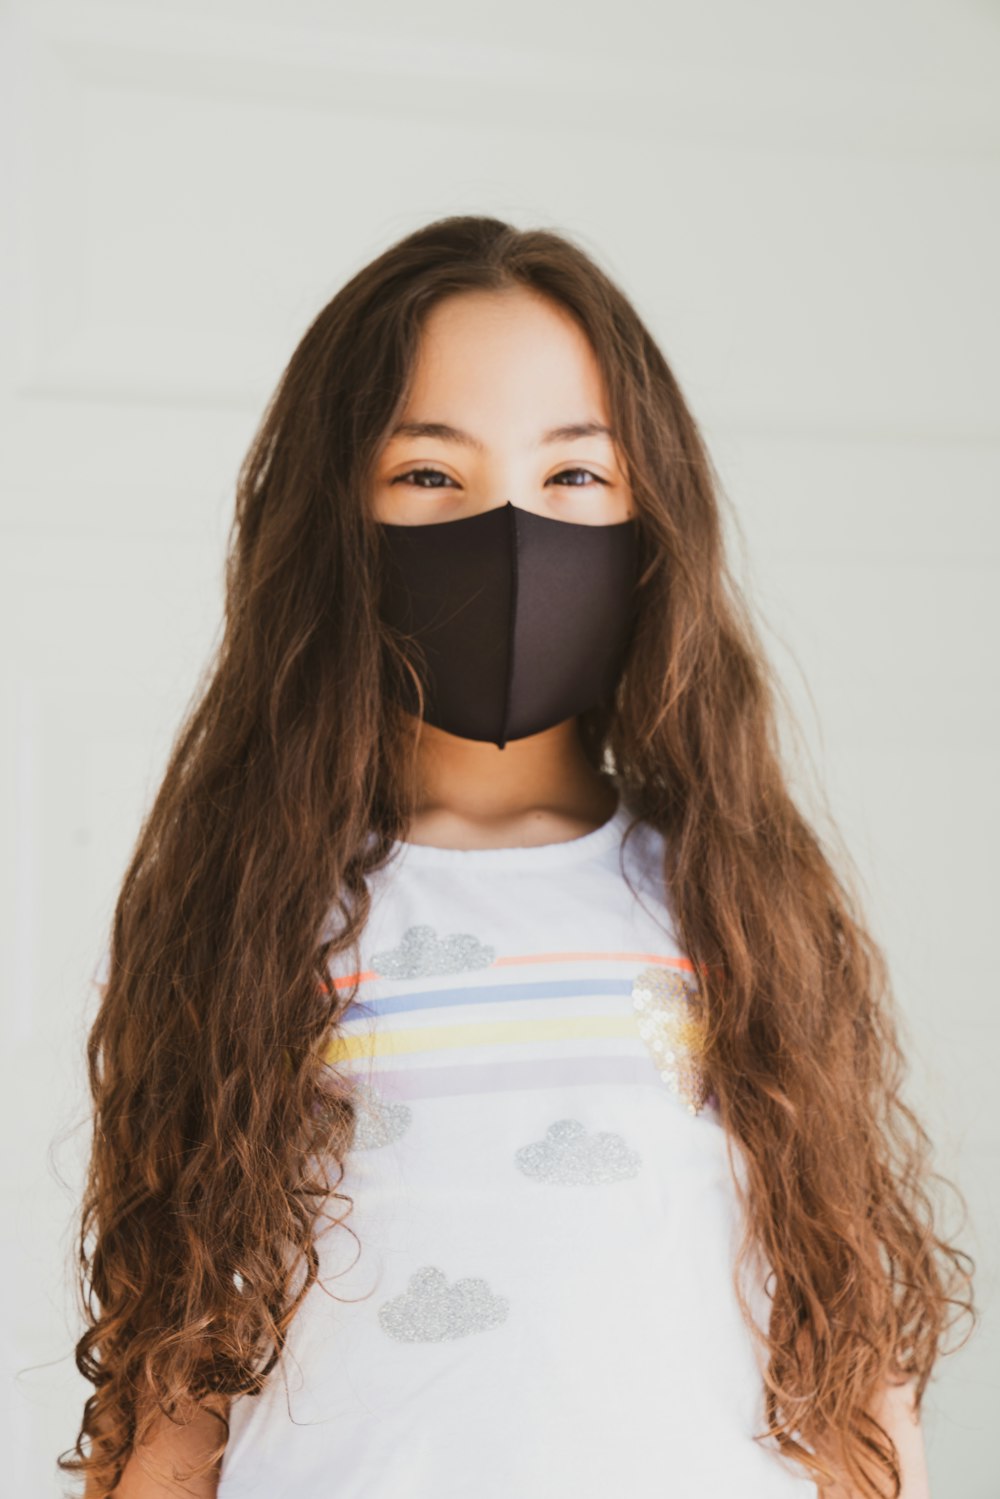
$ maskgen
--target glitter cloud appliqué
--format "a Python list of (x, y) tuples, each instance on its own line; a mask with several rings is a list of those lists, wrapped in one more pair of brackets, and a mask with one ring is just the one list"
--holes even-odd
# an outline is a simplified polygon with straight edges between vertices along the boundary
[(392, 979), (404, 979), (463, 972), (491, 966), (495, 958), (495, 949), (468, 933), (453, 933), (440, 937), (432, 925), (421, 924), (408, 927), (397, 947), (371, 955), (371, 966), (381, 976)]
[(580, 1185), (604, 1184), (636, 1176), (641, 1163), (641, 1155), (629, 1148), (622, 1136), (609, 1132), (587, 1134), (583, 1122), (567, 1117), (549, 1125), (544, 1140), (531, 1142), (517, 1150), (514, 1157), (515, 1166), (526, 1175), (540, 1181)]
[(427, 1264), (412, 1274), (406, 1291), (382, 1304), (378, 1312), (379, 1323), (387, 1335), (400, 1342), (441, 1342), (494, 1328), (506, 1320), (510, 1308), (507, 1298), (494, 1293), (483, 1278), (467, 1277), (449, 1284), (443, 1270)]
[(664, 1081), (693, 1114), (698, 1114), (711, 1095), (704, 1062), (707, 1029), (702, 1008), (700, 992), (695, 981), (674, 970), (650, 966), (641, 971), (634, 980), (631, 991), (639, 1032), (645, 1042)]
[(361, 1150), (374, 1149), (388, 1145), (401, 1137), (409, 1127), (412, 1120), (412, 1109), (403, 1102), (386, 1099), (374, 1088), (368, 1085), (358, 1084), (359, 1108), (352, 1148)]

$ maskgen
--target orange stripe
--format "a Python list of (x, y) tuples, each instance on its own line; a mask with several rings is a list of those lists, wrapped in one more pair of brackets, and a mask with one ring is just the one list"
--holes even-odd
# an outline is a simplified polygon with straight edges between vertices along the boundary
[(600, 952), (561, 952), (502, 957), (495, 960), (494, 967), (541, 962), (585, 961), (605, 960), (614, 961), (636, 961), (644, 963), (658, 963), (693, 971), (694, 966), (690, 959), (679, 957), (671, 957), (650, 953), (628, 951), (620, 952), (598, 951)]
[[(571, 951), (499, 957), (486, 967), (494, 967), (575, 961), (634, 961), (646, 964), (660, 964), (694, 972), (694, 963), (687, 958), (665, 956), (660, 954), (637, 951), (611, 952), (606, 951), (588, 952), (575, 952)], [(356, 983), (367, 983), (380, 977), (377, 971), (368, 970), (335, 978), (332, 985), (336, 989), (345, 988)], [(329, 985), (320, 985), (323, 992), (329, 992)], [(475, 972), (484, 972), (482, 968)]]
[[(376, 979), (379, 975), (374, 971), (365, 971), (357, 973), (334, 978), (332, 987), (336, 989), (345, 988), (356, 982), (364, 983)], [(329, 992), (331, 985), (321, 984), (320, 988), (325, 992)]]

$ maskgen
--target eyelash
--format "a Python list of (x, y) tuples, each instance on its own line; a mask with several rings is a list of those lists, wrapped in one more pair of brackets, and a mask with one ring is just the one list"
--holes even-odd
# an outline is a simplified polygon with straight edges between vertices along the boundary
[[(448, 477), (440, 471), (428, 466), (420, 466), (412, 469), (403, 474), (396, 476), (390, 483), (400, 483), (408, 481), (415, 475), (436, 475), (444, 478)], [(560, 479), (564, 474), (579, 473), (587, 474), (598, 484), (606, 485), (608, 481), (581, 466), (574, 466), (551, 477)], [(439, 489), (447, 486), (442, 485), (429, 485), (417, 484), (413, 487), (425, 489)], [(589, 485), (567, 485), (559, 487), (575, 487), (579, 488), (590, 487)]]

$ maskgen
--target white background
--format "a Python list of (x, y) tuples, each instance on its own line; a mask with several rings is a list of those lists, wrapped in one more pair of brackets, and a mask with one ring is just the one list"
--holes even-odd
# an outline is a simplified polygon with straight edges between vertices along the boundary
[(3, 972), (3, 1461), (5, 1493), (48, 1499), (65, 1491), (53, 1458), (73, 1441), (87, 1387), (72, 1365), (77, 1326), (71, 1283), (75, 1201), (87, 1135), (82, 1046), (97, 998), (89, 987), (127, 855), (163, 768), (168, 745), (221, 624), (221, 565), (237, 466), (277, 375), (310, 320), (349, 275), (391, 241), (432, 216), (466, 209), (569, 231), (623, 284), (662, 345), (701, 423), (729, 497), (733, 555), (802, 728), (801, 793), (820, 817), (820, 787), (864, 883), (872, 926), (887, 950), (910, 1032), (912, 1094), (973, 1214), (962, 1241), (978, 1258), (982, 1326), (965, 1350), (941, 1362), (924, 1407), (933, 1492), (940, 1499), (996, 1499), (1000, 1331), (996, 1292), (1000, 1137), (996, 961), (1000, 390), (1000, 7), (995, 0), (698, 0), (637, 4), (516, 0), (486, 8), (445, 0), (349, 6), (315, 0), (151, 0), (48, 4), (5, 7), (4, 201), (15, 231), (3, 241), (2, 411), (0, 905)]

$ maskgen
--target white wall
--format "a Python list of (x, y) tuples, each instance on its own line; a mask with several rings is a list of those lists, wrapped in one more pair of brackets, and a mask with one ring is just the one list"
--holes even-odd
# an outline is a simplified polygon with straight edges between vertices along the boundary
[(1000, 266), (1000, 10), (989, 0), (774, 0), (635, 4), (510, 0), (501, 10), (442, 0), (347, 7), (311, 0), (194, 0), (20, 4), (6, 12), (6, 162), (15, 233), (6, 243), (2, 339), (2, 776), (3, 1132), (4, 1468), (12, 1495), (60, 1495), (53, 1456), (71, 1443), (87, 1387), (71, 1365), (76, 1326), (67, 1272), (87, 1123), (81, 1052), (94, 1001), (88, 987), (127, 852), (220, 619), (222, 547), (237, 465), (279, 370), (313, 314), (362, 262), (419, 221), (463, 208), (568, 229), (626, 286), (660, 340), (703, 425), (744, 537), (743, 569), (835, 817), (862, 874), (911, 1027), (915, 1096), (974, 1213), (965, 1242), (979, 1260), (984, 1323), (970, 1346), (940, 1366), (924, 1413), (934, 1490), (941, 1499), (996, 1499), (1000, 1319), (996, 1298), (1000, 1122), (996, 1105), (997, 690)]

